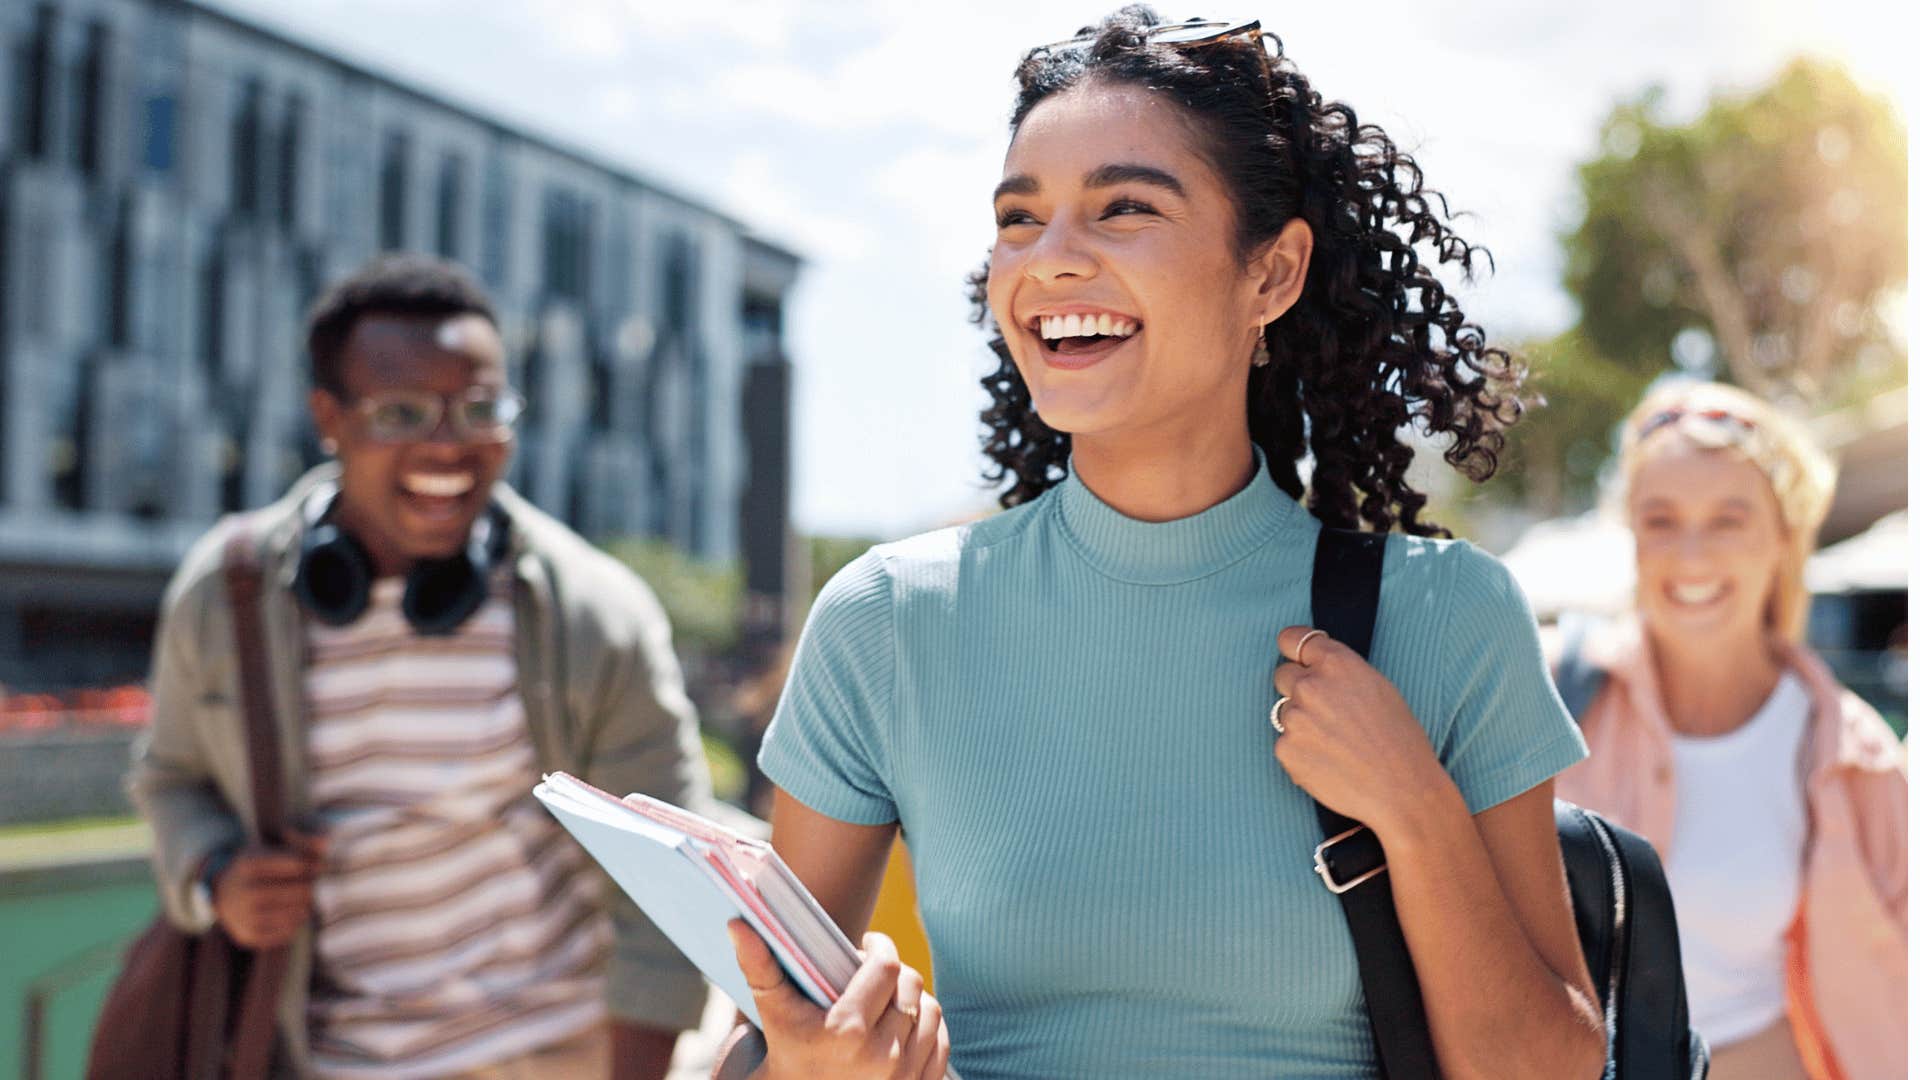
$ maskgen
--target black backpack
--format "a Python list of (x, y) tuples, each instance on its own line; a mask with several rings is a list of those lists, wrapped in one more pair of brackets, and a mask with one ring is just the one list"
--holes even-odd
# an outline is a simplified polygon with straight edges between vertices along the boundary
[[(1603, 1010), (1609, 1042), (1603, 1080), (1704, 1080), (1710, 1053), (1690, 1024), (1672, 899), (1656, 852), (1645, 839), (1584, 808), (1556, 800), (1556, 822), (1583, 953)], [(1322, 806), (1317, 808), (1328, 839), (1316, 853), (1316, 863), (1328, 887), (1339, 895), (1354, 940), (1376, 1048), (1386, 1080), (1435, 1080), (1439, 1075), (1417, 979), (1393, 903), (1382, 851), (1369, 829)], [(1313, 623), (1366, 658), (1371, 650), (1386, 535), (1323, 528), (1317, 546), (1312, 588)]]

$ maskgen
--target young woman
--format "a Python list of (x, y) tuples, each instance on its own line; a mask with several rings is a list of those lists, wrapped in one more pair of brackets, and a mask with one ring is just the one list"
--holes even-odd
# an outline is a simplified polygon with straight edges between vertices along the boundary
[[(815, 606), (761, 759), (777, 787), (774, 845), (846, 929), (864, 928), (890, 841), (904, 829), (939, 982), (937, 1005), (877, 937), (848, 997), (825, 1013), (801, 1001), (750, 934), (736, 940), (766, 1027), (761, 1077), (937, 1076), (948, 1056), (967, 1080), (1078, 1077), (1378, 1076), (1351, 939), (1337, 900), (1312, 872), (1316, 798), (1379, 834), (1442, 1067), (1449, 1076), (1597, 1076), (1605, 1046), (1564, 890), (1548, 782), (1584, 750), (1552, 689), (1526, 605), (1498, 563), (1423, 522), (1400, 429), (1413, 424), (1450, 440), (1453, 464), (1482, 477), (1499, 449), (1505, 367), (1409, 244), (1431, 245), (1441, 261), (1470, 259), (1411, 159), (1342, 104), (1324, 100), (1254, 26), (1167, 26), (1137, 6), (1023, 61), (1003, 177), (992, 197), (998, 236), (975, 296), (997, 356), (986, 444), (1008, 510), (983, 522), (876, 548), (833, 579)], [(1373, 667), (1309, 625), (1312, 553), (1321, 524), (1405, 530), (1389, 544)]]
[(1636, 616), (1579, 642), (1581, 659), (1609, 676), (1582, 719), (1593, 755), (1562, 778), (1562, 795), (1607, 814), (1650, 839), (1665, 861), (1678, 915), (1692, 1022), (1712, 1046), (1714, 1080), (1829, 1080), (1906, 1075), (1907, 788), (1902, 747), (1871, 707), (1839, 686), (1829, 668), (1800, 644), (1809, 601), (1801, 573), (1833, 494), (1834, 471), (1793, 423), (1749, 394), (1710, 383), (1656, 388), (1625, 422), (1621, 457), (1625, 509), (1637, 545)]

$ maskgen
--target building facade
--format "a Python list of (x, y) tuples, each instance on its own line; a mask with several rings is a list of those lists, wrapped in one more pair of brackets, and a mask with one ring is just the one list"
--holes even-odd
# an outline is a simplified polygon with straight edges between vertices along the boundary
[[(786, 558), (787, 399), (781, 323), (800, 260), (717, 211), (564, 146), (189, 0), (8, 0), (0, 3), (0, 684), (100, 684), (141, 674), (161, 585), (189, 542), (222, 513), (266, 503), (319, 456), (305, 406), (304, 310), (322, 285), (382, 250), (438, 253), (473, 267), (499, 304), (513, 379), (531, 401), (510, 481), (588, 537), (659, 536), (704, 559)], [(788, 568), (756, 565), (750, 580), (787, 580)], [(751, 610), (781, 620), (779, 598), (760, 597)], [(743, 520), (783, 538), (743, 536)]]

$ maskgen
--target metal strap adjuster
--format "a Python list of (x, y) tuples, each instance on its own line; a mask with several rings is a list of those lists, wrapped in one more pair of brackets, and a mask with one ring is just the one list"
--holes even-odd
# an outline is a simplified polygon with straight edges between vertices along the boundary
[(1336, 881), (1326, 855), (1329, 849), (1355, 836), (1366, 829), (1366, 825), (1357, 825), (1339, 834), (1328, 838), (1317, 845), (1314, 850), (1314, 869), (1329, 891), (1337, 895), (1342, 894), (1384, 872), (1387, 868), (1384, 857), (1379, 865), (1345, 882)]

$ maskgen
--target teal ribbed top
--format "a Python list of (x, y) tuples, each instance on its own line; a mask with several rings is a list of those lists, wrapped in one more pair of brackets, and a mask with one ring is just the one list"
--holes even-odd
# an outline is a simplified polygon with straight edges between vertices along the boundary
[[(1277, 631), (1310, 621), (1310, 575), (1318, 523), (1262, 471), (1237, 495), (1191, 518), (1158, 524), (1129, 519), (1101, 502), (1074, 474), (1035, 501), (981, 522), (874, 548), (831, 580), (813, 609), (759, 761), (775, 783), (815, 811), (856, 824), (901, 823), (912, 859), (957, 1070), (968, 1080), (1146, 1077), (1367, 1077), (1376, 1075), (1352, 947), (1337, 900), (1311, 871), (1311, 850), (1321, 838), (1311, 801), (1274, 762), (1268, 715)], [(1505, 567), (1469, 544), (1393, 536), (1388, 549), (1373, 661), (1400, 689), (1475, 813), (1543, 782), (1584, 755), (1584, 744), (1553, 690), (1527, 606)]]

